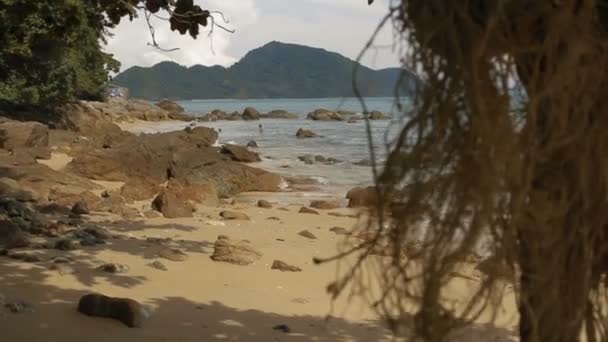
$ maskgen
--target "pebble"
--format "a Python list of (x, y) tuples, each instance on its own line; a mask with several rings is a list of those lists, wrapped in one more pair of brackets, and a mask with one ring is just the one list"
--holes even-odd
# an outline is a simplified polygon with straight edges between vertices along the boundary
[(157, 261), (152, 262), (150, 265), (150, 267), (160, 270), (164, 271), (168, 271), (168, 269), (162, 262), (157, 260)]
[(314, 234), (307, 230), (304, 230), (298, 233), (298, 235), (299, 235), (306, 238), (311, 239), (317, 239), (317, 238)]

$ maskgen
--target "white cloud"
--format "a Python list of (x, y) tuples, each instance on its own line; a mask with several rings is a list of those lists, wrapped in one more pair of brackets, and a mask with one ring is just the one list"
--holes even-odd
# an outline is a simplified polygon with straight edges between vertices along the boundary
[[(171, 60), (183, 65), (190, 66), (196, 64), (229, 66), (245, 55), (248, 51), (274, 40), (318, 47), (337, 52), (354, 59), (386, 11), (386, 7), (380, 2), (369, 7), (366, 0), (230, 0), (195, 1), (210, 10), (221, 10), (231, 22), (225, 25), (236, 30), (233, 35), (216, 29), (211, 39), (203, 31), (197, 40), (171, 32), (167, 22), (157, 19), (153, 20), (157, 43), (165, 49), (180, 48), (176, 51), (167, 52), (156, 49), (147, 45), (152, 40), (143, 16), (131, 22), (124, 20), (114, 31), (115, 36), (110, 40), (106, 50), (115, 54), (117, 59), (121, 61), (124, 69), (134, 65), (150, 66), (162, 61)], [(397, 66), (397, 56), (383, 50), (374, 58), (373, 54), (365, 60), (366, 64), (375, 67)], [(390, 43), (391, 33), (387, 30), (378, 38), (381, 44)]]

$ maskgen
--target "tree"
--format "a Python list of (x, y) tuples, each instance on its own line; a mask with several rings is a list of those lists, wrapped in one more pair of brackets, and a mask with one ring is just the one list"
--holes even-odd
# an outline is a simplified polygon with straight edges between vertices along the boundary
[(493, 298), (503, 295), (497, 272), (489, 272), (469, 301), (452, 308), (442, 299), (451, 276), (469, 256), (485, 251), (493, 256), (495, 269), (507, 269), (516, 289), (520, 314), (519, 335), (522, 342), (553, 341), (578, 341), (583, 332), (588, 341), (607, 340), (605, 273), (608, 269), (607, 239), (608, 161), (606, 155), (608, 119), (608, 72), (608, 9), (606, 1), (582, 0), (543, 1), (525, 0), (492, 1), (395, 0), (384, 23), (391, 23), (405, 47), (404, 63), (424, 80), (398, 138), (391, 145), (391, 154), (375, 182), (379, 198), (375, 221), (366, 227), (376, 237), (354, 252), (360, 252), (360, 263), (345, 277), (329, 288), (337, 295), (360, 271), (365, 259), (384, 241), (389, 241), (390, 262), (381, 262), (382, 293), (375, 300), (375, 307), (396, 325), (407, 324), (407, 312), (414, 308), (413, 326), (415, 333), (426, 341), (439, 341), (450, 331), (477, 318), (488, 306), (496, 308)]
[[(170, 14), (168, 19), (172, 30), (184, 34), (189, 33), (194, 39), (198, 36), (200, 27), (215, 23), (212, 12), (203, 9), (189, 0), (42, 0), (38, 1), (22, 0), (0, 0), (0, 106), (15, 108), (39, 107), (49, 109), (78, 98), (91, 99), (99, 99), (109, 78), (109, 73), (118, 70), (120, 64), (109, 55), (102, 51), (102, 46), (108, 34), (107, 30), (113, 28), (125, 17), (132, 19), (137, 17), (138, 11), (144, 11), (147, 20), (160, 11)], [(150, 26), (154, 46), (153, 27)]]

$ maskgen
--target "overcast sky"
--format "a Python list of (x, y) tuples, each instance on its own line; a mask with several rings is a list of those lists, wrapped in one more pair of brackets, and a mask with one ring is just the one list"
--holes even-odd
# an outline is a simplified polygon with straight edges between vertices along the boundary
[[(301, 44), (335, 51), (354, 60), (375, 28), (387, 11), (386, 2), (378, 1), (371, 6), (367, 6), (367, 0), (195, 0), (201, 7), (213, 10), (221, 10), (230, 21), (226, 26), (235, 30), (234, 35), (216, 29), (212, 38), (214, 54), (211, 50), (211, 41), (204, 32), (197, 40), (170, 31), (168, 23), (157, 19), (154, 23), (157, 42), (164, 48), (177, 48), (181, 50), (170, 52), (163, 52), (147, 45), (151, 40), (145, 20), (141, 17), (131, 22), (125, 20), (113, 31), (114, 35), (105, 50), (114, 54), (122, 64), (122, 70), (134, 65), (150, 66), (165, 60), (171, 60), (183, 65), (189, 66), (197, 64), (230, 66), (244, 56), (248, 51), (272, 41), (277, 41)], [(363, 63), (373, 68), (398, 67), (398, 58), (391, 48), (381, 48), (369, 53)], [(391, 30), (387, 28), (381, 34), (377, 42), (378, 46), (390, 45), (392, 38)]]

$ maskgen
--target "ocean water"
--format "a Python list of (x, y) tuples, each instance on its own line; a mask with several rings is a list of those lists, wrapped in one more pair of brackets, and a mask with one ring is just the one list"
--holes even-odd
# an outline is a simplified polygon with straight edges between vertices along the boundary
[[(261, 100), (199, 100), (178, 102), (191, 114), (202, 115), (215, 109), (220, 109), (227, 112), (237, 111), (241, 112), (246, 107), (251, 106), (262, 112), (281, 109), (298, 114), (300, 118), (295, 120), (279, 119), (263, 119), (259, 121), (235, 121), (197, 122), (196, 125), (207, 126), (220, 131), (218, 144), (233, 143), (244, 145), (253, 140), (258, 144), (257, 151), (264, 160), (253, 165), (287, 176), (299, 176), (312, 177), (320, 183), (321, 192), (342, 197), (351, 187), (372, 184), (373, 180), (372, 168), (352, 164), (363, 159), (370, 159), (370, 147), (366, 132), (366, 124), (362, 121), (358, 123), (336, 122), (319, 122), (305, 119), (308, 112), (318, 108), (325, 108), (331, 110), (346, 110), (361, 113), (362, 109), (360, 102), (354, 98), (344, 99), (283, 99)], [(377, 110), (392, 114), (395, 120), (370, 121), (374, 147), (380, 162), (387, 154), (387, 144), (399, 129), (399, 114), (394, 109), (394, 102), (392, 98), (367, 98), (366, 100), (368, 110)], [(142, 132), (163, 132), (182, 129), (191, 123), (149, 123), (142, 128)], [(333, 157), (344, 162), (330, 165), (319, 163), (308, 165), (298, 160), (298, 156), (307, 155), (321, 155), (326, 158)], [(323, 137), (308, 139), (298, 139), (295, 135), (299, 128), (310, 129)], [(258, 129), (261, 123), (262, 130)]]

